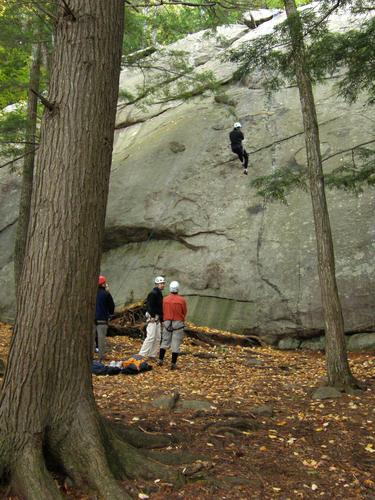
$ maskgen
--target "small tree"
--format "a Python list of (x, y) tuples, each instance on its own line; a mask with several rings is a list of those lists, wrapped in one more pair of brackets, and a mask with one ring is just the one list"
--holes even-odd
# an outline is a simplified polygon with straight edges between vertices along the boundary
[(311, 81), (306, 64), (302, 24), (294, 0), (284, 0), (287, 16), (292, 49), (294, 69), (299, 90), (304, 127), (307, 158), (308, 173), (314, 220), (317, 246), (318, 268), (326, 335), (326, 360), (329, 385), (335, 386), (345, 390), (353, 388), (356, 384), (349, 367), (346, 348), (342, 310), (337, 287), (335, 272), (335, 261), (331, 229), (325, 193), (318, 123)]
[(37, 120), (38, 100), (37, 93), (39, 93), (42, 52), (40, 42), (33, 45), (31, 62), (26, 121), (25, 134), (25, 142), (23, 164), (20, 202), (14, 256), (14, 267), (16, 291), (17, 292), (25, 254), (30, 214), (33, 178), (37, 135)]
[[(277, 31), (278, 38), (274, 35), (268, 35), (231, 54), (231, 58), (241, 62), (239, 73), (246, 73), (255, 68), (258, 62), (265, 68), (272, 62), (271, 76), (268, 82), (269, 92), (280, 87), (280, 73), (287, 79), (295, 79), (299, 90), (307, 156), (307, 174), (312, 203), (317, 246), (318, 268), (326, 337), (326, 360), (328, 379), (328, 384), (344, 390), (350, 390), (358, 385), (351, 373), (347, 357), (342, 310), (336, 280), (334, 251), (329, 216), (325, 194), (325, 187), (320, 147), (319, 130), (313, 93), (312, 83), (304, 39), (307, 33), (314, 37), (328, 33), (325, 21), (332, 11), (327, 4), (322, 20), (317, 20), (308, 10), (304, 16), (307, 26), (305, 30), (300, 14), (297, 9), (295, 0), (284, 0), (287, 17), (287, 22), (282, 24)], [(288, 173), (281, 179), (283, 184), (281, 188), (276, 175), (271, 186), (276, 197), (283, 200), (285, 191), (295, 186), (306, 187), (304, 176), (299, 173)], [(273, 50), (278, 46), (284, 47), (282, 51)], [(258, 187), (262, 183), (258, 181)]]

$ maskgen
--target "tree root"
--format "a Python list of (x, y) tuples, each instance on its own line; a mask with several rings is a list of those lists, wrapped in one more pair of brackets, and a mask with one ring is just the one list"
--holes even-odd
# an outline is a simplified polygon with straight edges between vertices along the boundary
[(147, 448), (145, 449), (163, 448), (175, 443), (177, 441), (172, 436), (164, 435), (157, 435), (150, 433), (146, 433), (140, 430), (133, 428), (125, 427), (115, 423), (110, 422), (106, 422), (106, 426), (113, 430), (116, 435), (121, 438), (128, 443), (136, 448)]
[(123, 500), (129, 497), (124, 490), (118, 483), (110, 467), (111, 450), (108, 446), (107, 436), (102, 424), (102, 420), (89, 404), (84, 403), (78, 410), (74, 424), (65, 440), (61, 444), (59, 456), (60, 460), (68, 476), (73, 480), (75, 484), (80, 486), (88, 484), (89, 487), (97, 491), (102, 498), (114, 500)]
[[(186, 480), (180, 472), (169, 468), (169, 464), (177, 465), (197, 459), (188, 454), (160, 454), (146, 450), (141, 450), (126, 442), (129, 432), (111, 424), (100, 417), (92, 400), (82, 400), (76, 409), (74, 417), (66, 427), (59, 425), (55, 428), (46, 428), (30, 441), (30, 434), (24, 433), (25, 443), (14, 440), (13, 452), (9, 449), (9, 467), (2, 470), (9, 470), (11, 485), (17, 495), (27, 500), (58, 500), (64, 498), (56, 481), (50, 471), (56, 472), (58, 477), (68, 477), (77, 488), (95, 490), (102, 499), (121, 500), (130, 498), (117, 480), (132, 479), (159, 479), (176, 487), (182, 486)], [(150, 440), (164, 446), (171, 444), (171, 438), (166, 436), (151, 436), (135, 429), (131, 434), (137, 445), (146, 444), (150, 447)], [(1, 449), (0, 459), (4, 462), (6, 452)]]
[(358, 391), (365, 390), (366, 388), (365, 384), (361, 382), (352, 375), (348, 376), (344, 381), (329, 383), (329, 380), (327, 385), (334, 388), (343, 393), (352, 394), (356, 393)]
[(188, 452), (177, 452), (172, 453), (168, 452), (151, 450), (144, 452), (145, 456), (151, 459), (166, 465), (183, 465), (192, 463), (198, 460), (203, 461), (208, 459), (202, 455), (198, 456)]
[(27, 445), (23, 450), (22, 455), (15, 463), (13, 467), (12, 480), (12, 488), (17, 495), (26, 500), (39, 500), (42, 498), (45, 500), (58, 500), (63, 498), (56, 483), (46, 468), (42, 451), (42, 446), (40, 442), (39, 446)]
[(252, 419), (238, 418), (230, 418), (226, 419), (208, 423), (203, 427), (203, 431), (209, 428), (215, 428), (216, 431), (219, 428), (224, 428), (228, 429), (230, 428), (239, 430), (244, 431), (249, 431), (247, 430), (253, 431), (259, 429), (259, 424)]
[(240, 430), (230, 426), (223, 426), (225, 425), (221, 426), (215, 427), (215, 429), (211, 429), (216, 432), (214, 433), (225, 434), (229, 434), (243, 436), (243, 431)]
[(160, 479), (177, 487), (184, 485), (184, 479), (182, 475), (155, 461), (147, 457), (147, 453), (142, 452), (122, 440), (114, 431), (108, 433), (110, 445), (117, 459), (113, 462), (115, 475), (123, 478), (134, 479)]

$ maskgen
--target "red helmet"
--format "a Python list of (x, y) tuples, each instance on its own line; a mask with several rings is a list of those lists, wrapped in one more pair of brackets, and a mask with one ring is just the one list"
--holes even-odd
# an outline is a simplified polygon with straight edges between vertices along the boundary
[(104, 276), (100, 275), (98, 280), (98, 284), (99, 286), (105, 284), (106, 282), (106, 278)]

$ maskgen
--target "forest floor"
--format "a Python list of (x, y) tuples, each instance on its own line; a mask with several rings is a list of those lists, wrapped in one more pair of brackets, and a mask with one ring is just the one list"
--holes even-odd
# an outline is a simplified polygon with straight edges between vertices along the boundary
[[(186, 337), (182, 350), (186, 353), (178, 359), (179, 370), (169, 370), (170, 354), (166, 354), (166, 363), (164, 367), (153, 366), (153, 370), (133, 376), (125, 375), (92, 377), (97, 404), (105, 416), (142, 431), (147, 435), (172, 434), (177, 440), (162, 450), (169, 455), (183, 452), (194, 456), (191, 463), (173, 466), (187, 476), (186, 484), (178, 489), (160, 479), (149, 481), (130, 481), (123, 484), (133, 498), (168, 499), (284, 499), (304, 498), (375, 499), (375, 355), (370, 353), (350, 354), (350, 363), (354, 375), (367, 385), (364, 391), (334, 399), (321, 401), (311, 399), (312, 389), (322, 384), (325, 373), (324, 354), (306, 351), (279, 351), (266, 347), (246, 348), (233, 346), (214, 348), (204, 344), (198, 345)], [(120, 360), (138, 352), (142, 341), (124, 337), (108, 338), (110, 349), (106, 360)], [(154, 407), (152, 403), (162, 396), (172, 396), (177, 391), (181, 401), (196, 400), (209, 402), (207, 410), (175, 408), (171, 410)], [(0, 324), (0, 358), (6, 360), (10, 338), (10, 328)], [(67, 498), (93, 498), (67, 490)], [(201, 354), (214, 356), (208, 359), (200, 358)]]

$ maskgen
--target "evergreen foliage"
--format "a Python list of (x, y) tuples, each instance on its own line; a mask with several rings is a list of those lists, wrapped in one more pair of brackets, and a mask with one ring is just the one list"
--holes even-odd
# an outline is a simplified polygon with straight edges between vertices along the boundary
[[(335, 10), (344, 7), (350, 7), (356, 14), (370, 12), (370, 5), (360, 1), (335, 1), (324, 0), (319, 9), (308, 7), (300, 12), (300, 18), (303, 24), (304, 35), (307, 40), (305, 52), (306, 68), (313, 83), (324, 82), (328, 75), (338, 77), (336, 87), (338, 94), (350, 103), (356, 100), (360, 94), (365, 92), (367, 96), (367, 105), (375, 104), (375, 17), (365, 18), (349, 31), (337, 33), (330, 32), (328, 28), (329, 15)], [(238, 49), (229, 52), (228, 56), (230, 60), (238, 62), (239, 66), (236, 76), (239, 79), (252, 72), (262, 73), (265, 80), (264, 86), (268, 92), (274, 92), (286, 85), (295, 84), (295, 73), (287, 21), (276, 26), (273, 33), (245, 43)], [(373, 186), (375, 174), (375, 151), (371, 148), (360, 145), (348, 150), (351, 155), (350, 161), (344, 160), (342, 165), (325, 176), (327, 187), (359, 193), (363, 191), (364, 186)], [(275, 200), (286, 202), (287, 195), (295, 188), (306, 188), (306, 175), (304, 171), (297, 173), (287, 167), (276, 169), (271, 175), (259, 177), (252, 182), (259, 195), (270, 201)]]
[(191, 6), (175, 5), (151, 6), (143, 9), (126, 7), (127, 13), (125, 23), (124, 54), (128, 54), (151, 45), (168, 45), (189, 34), (202, 30), (216, 27), (220, 25), (234, 23), (239, 20), (244, 10), (244, 5), (241, 9), (240, 2), (233, 2), (233, 9), (227, 9), (215, 6), (209, 7), (199, 7), (203, 3), (198, 0), (191, 2)]
[[(44, 43), (48, 49), (51, 38), (51, 27), (44, 15), (36, 11), (33, 3), (13, 2), (8, 2), (0, 5), (0, 57), (1, 61), (0, 76), (0, 157), (16, 161), (22, 157), (22, 152), (26, 143), (25, 139), (27, 127), (26, 111), (29, 87), (30, 68), (32, 53), (32, 44), (37, 43)], [(41, 89), (46, 89), (48, 76), (45, 67), (42, 72)], [(42, 115), (42, 106), (40, 106), (38, 115)], [(8, 160), (4, 164), (9, 165)]]
[(138, 61), (128, 63), (125, 57), (125, 67), (139, 68), (144, 74), (144, 80), (142, 85), (137, 86), (135, 95), (126, 90), (121, 91), (119, 95), (124, 102), (120, 106), (131, 104), (135, 104), (143, 109), (152, 104), (159, 104), (174, 100), (180, 99), (185, 100), (192, 96), (201, 94), (205, 90), (216, 90), (220, 87), (211, 71), (195, 71), (195, 67), (188, 62), (188, 55), (185, 51), (164, 49), (158, 51), (156, 61), (152, 56)]

